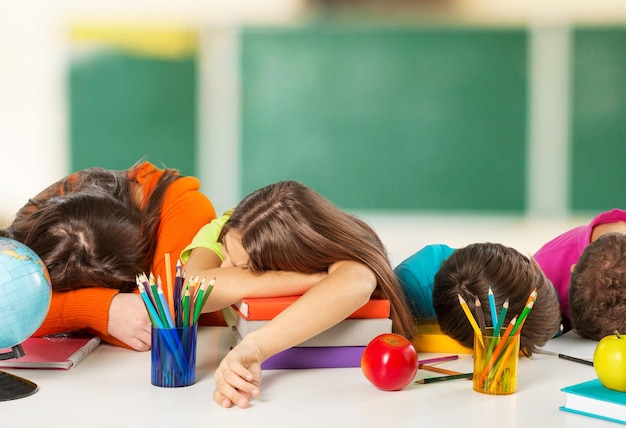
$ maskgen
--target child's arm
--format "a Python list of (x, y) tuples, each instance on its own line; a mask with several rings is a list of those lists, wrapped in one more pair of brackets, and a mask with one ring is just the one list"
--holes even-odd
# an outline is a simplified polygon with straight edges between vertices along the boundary
[(41, 336), (85, 329), (93, 333), (108, 343), (144, 351), (150, 349), (150, 323), (142, 301), (137, 293), (120, 293), (116, 290), (102, 287), (88, 287), (64, 292), (52, 292), (50, 307), (45, 319), (34, 335)]
[(203, 247), (193, 248), (184, 266), (186, 277), (195, 276), (209, 280), (216, 277), (214, 287), (207, 302), (201, 312), (211, 312), (225, 308), (245, 297), (267, 297), (293, 295), (299, 295), (303, 294), (322, 279), (328, 276), (326, 272), (307, 274), (284, 271), (268, 271), (261, 273), (256, 273), (240, 267), (228, 267), (220, 268), (221, 258), (212, 250)]
[(261, 371), (260, 366), (264, 360), (277, 353), (300, 343), (340, 322), (368, 301), (377, 284), (375, 274), (367, 267), (357, 262), (343, 261), (332, 265), (326, 277), (308, 290), (303, 296), (278, 315), (264, 327), (248, 335), (234, 348), (227, 354), (220, 364), (215, 374), (216, 389), (213, 396), (215, 401), (223, 407), (239, 406), (246, 407), (250, 398), (258, 396), (260, 392)]

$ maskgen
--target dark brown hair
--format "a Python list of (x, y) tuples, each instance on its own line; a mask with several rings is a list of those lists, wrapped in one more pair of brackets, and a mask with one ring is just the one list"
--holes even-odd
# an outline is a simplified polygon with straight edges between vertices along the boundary
[(156, 186), (141, 208), (131, 195), (131, 181), (128, 175), (135, 167), (125, 171), (109, 170), (95, 167), (79, 171), (53, 184), (40, 193), (20, 209), (10, 227), (0, 231), (0, 235), (22, 242), (39, 255), (49, 271), (53, 290), (62, 291), (94, 286), (112, 288), (126, 292), (135, 289), (135, 275), (150, 270), (157, 242), (161, 207), (165, 193), (171, 184), (180, 177), (175, 169), (165, 169)]
[(479, 298), (486, 326), (493, 327), (488, 300), (488, 290), (490, 285), (494, 296), (498, 311), (508, 297), (509, 306), (503, 329), (511, 319), (522, 312), (532, 291), (536, 288), (537, 298), (521, 330), (520, 345), (525, 354), (529, 355), (555, 335), (560, 328), (560, 309), (555, 289), (535, 262), (512, 248), (496, 243), (477, 243), (455, 250), (435, 275), (433, 295), (433, 304), (442, 331), (467, 347), (473, 347), (474, 331), (459, 303), (458, 294), (466, 301), (472, 313), (476, 316), (475, 297)]
[(101, 286), (117, 289), (123, 291), (131, 291), (134, 287), (136, 273), (149, 270), (151, 261), (147, 249), (146, 241), (142, 234), (142, 216), (140, 210), (108, 195), (87, 193), (73, 193), (51, 198), (21, 222), (12, 226), (12, 238), (23, 243), (39, 255), (49, 272), (53, 291), (65, 291), (77, 288)]
[(255, 191), (242, 200), (224, 226), (219, 237), (220, 243), (229, 230), (234, 230), (241, 234), (242, 244), (249, 257), (249, 269), (256, 271), (281, 270), (309, 273), (325, 271), (335, 262), (343, 260), (357, 261), (366, 265), (374, 272), (378, 281), (378, 294), (390, 300), (394, 331), (411, 338), (416, 327), (408, 307), (404, 295), (387, 257), (384, 246), (375, 231), (363, 221), (337, 208), (329, 201), (310, 188), (296, 181), (281, 181)]
[(569, 297), (572, 327), (582, 337), (597, 340), (612, 334), (616, 330), (620, 332), (626, 332), (626, 235), (617, 233), (610, 233), (602, 235), (584, 249), (570, 277)]

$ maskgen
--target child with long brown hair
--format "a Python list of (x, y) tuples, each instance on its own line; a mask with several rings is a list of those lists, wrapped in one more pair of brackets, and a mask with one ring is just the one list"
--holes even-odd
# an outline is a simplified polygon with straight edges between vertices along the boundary
[[(374, 295), (391, 300), (394, 332), (410, 337), (414, 334), (414, 322), (381, 240), (369, 225), (361, 220), (342, 211), (312, 189), (295, 181), (283, 181), (259, 189), (243, 199), (228, 218), (223, 219), (223, 226), (208, 225), (189, 247), (191, 253), (185, 267), (187, 273), (209, 277), (216, 276), (215, 286), (204, 310), (214, 310), (225, 307), (245, 297), (288, 295), (303, 295), (262, 328), (248, 335), (224, 357), (215, 374), (214, 400), (223, 407), (237, 406), (246, 407), (251, 399), (260, 393), (261, 363), (272, 355), (298, 344), (338, 323), (364, 304)], [(216, 237), (221, 246), (222, 254), (208, 248), (206, 235)], [(243, 279), (236, 281), (225, 275), (225, 270), (238, 271)]]

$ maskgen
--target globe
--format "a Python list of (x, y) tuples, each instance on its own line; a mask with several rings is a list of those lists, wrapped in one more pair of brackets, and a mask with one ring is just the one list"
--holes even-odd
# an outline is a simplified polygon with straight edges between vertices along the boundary
[(49, 274), (41, 259), (33, 250), (19, 242), (8, 238), (0, 237), (0, 349), (12, 347), (19, 344), (29, 337), (39, 328), (48, 312), (51, 296), (51, 286)]

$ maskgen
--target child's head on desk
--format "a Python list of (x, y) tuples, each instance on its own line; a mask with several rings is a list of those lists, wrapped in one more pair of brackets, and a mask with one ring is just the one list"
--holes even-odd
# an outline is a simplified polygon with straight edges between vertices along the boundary
[[(481, 312), (487, 327), (494, 327), (489, 300), (489, 290), (491, 289), (496, 308), (501, 308), (508, 298), (508, 307), (503, 329), (515, 315), (519, 316), (527, 305), (532, 291), (536, 290), (537, 296), (520, 332), (520, 348), (527, 355), (531, 355), (537, 348), (542, 346), (559, 331), (561, 320), (560, 309), (555, 289), (536, 263), (513, 248), (496, 243), (476, 243), (456, 250), (442, 264), (435, 276), (433, 294), (433, 304), (442, 331), (468, 348), (473, 347), (474, 331), (459, 303), (459, 295), (466, 301), (472, 313)], [(477, 297), (482, 305), (476, 308), (475, 301)]]
[(590, 339), (599, 340), (615, 331), (626, 332), (626, 235), (619, 233), (608, 233), (601, 236), (587, 246), (572, 269), (570, 280), (569, 295), (572, 327), (580, 336)]

